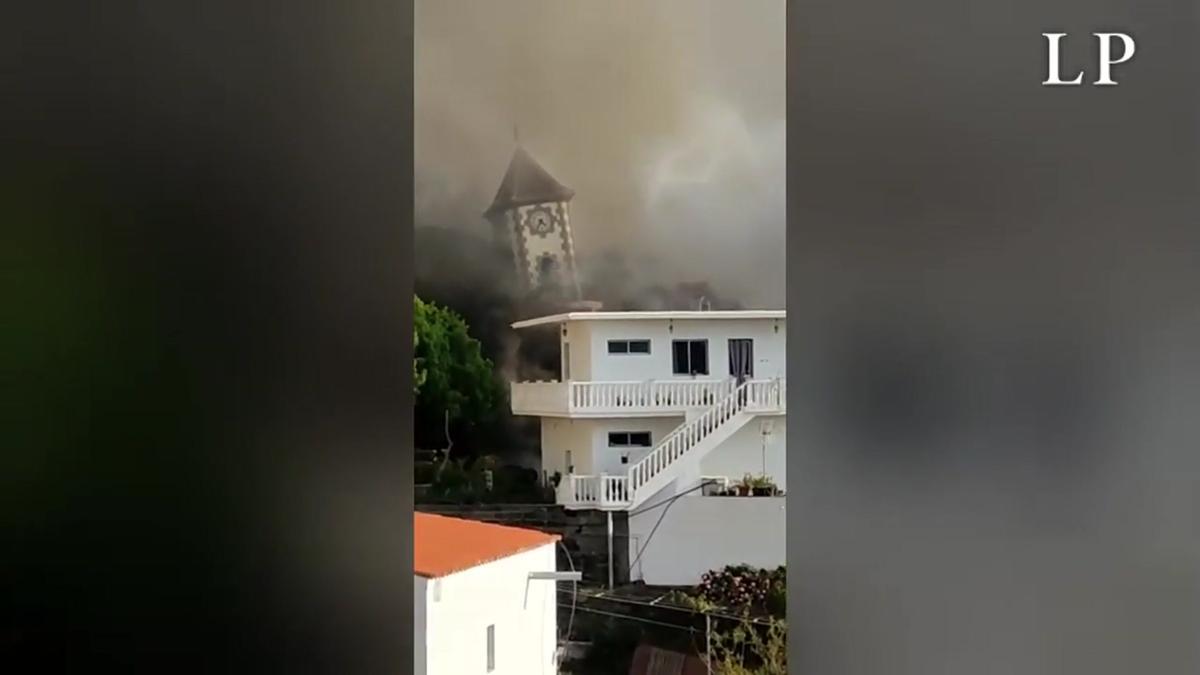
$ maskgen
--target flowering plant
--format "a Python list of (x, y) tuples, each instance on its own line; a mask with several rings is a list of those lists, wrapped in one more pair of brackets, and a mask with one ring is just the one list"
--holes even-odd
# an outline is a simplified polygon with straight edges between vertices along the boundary
[(701, 582), (697, 589), (697, 594), (708, 602), (716, 605), (733, 608), (740, 608), (765, 605), (774, 584), (774, 575), (771, 571), (754, 568), (747, 565), (735, 565), (707, 572), (702, 577)]

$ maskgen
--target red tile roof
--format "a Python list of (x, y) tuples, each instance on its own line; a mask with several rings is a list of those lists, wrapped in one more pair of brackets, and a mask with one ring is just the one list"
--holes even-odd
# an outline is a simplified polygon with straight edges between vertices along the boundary
[(538, 531), (424, 513), (414, 513), (414, 574), (428, 578), (442, 577), (486, 563), (527, 551), (560, 540), (559, 536)]

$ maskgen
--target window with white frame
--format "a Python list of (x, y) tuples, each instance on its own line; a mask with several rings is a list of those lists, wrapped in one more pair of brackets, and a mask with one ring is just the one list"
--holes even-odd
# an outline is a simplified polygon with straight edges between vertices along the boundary
[(608, 433), (608, 446), (621, 448), (628, 447), (651, 447), (651, 433), (647, 431), (639, 432), (620, 431)]
[(705, 375), (709, 374), (708, 359), (708, 342), (705, 338), (695, 340), (674, 340), (672, 344), (673, 350), (673, 373), (677, 375), (694, 375), (701, 374)]
[(619, 340), (609, 340), (607, 344), (607, 350), (609, 354), (651, 354), (651, 341), (647, 339), (621, 339)]

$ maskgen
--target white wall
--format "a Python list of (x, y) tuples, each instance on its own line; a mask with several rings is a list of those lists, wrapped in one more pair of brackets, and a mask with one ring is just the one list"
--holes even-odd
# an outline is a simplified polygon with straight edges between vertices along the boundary
[[(567, 476), (566, 451), (570, 449), (576, 475), (606, 474), (623, 475), (630, 465), (639, 461), (657, 444), (683, 422), (683, 416), (670, 417), (607, 418), (589, 419), (541, 418), (541, 440), (542, 466), (548, 476), (558, 473)], [(756, 416), (729, 439), (701, 460), (699, 473), (684, 480), (698, 480), (700, 476), (725, 476), (736, 481), (748, 473), (758, 475), (762, 474), (764, 455), (766, 460), (766, 473), (782, 489), (786, 490), (787, 481), (786, 468), (786, 415)], [(608, 433), (617, 431), (651, 432), (651, 448), (609, 448)], [(629, 454), (629, 464), (621, 464), (621, 454)], [(762, 427), (770, 424), (770, 433), (764, 436)]]
[[(625, 473), (630, 465), (639, 461), (668, 434), (683, 422), (683, 416), (669, 417), (606, 418), (596, 419), (575, 419), (541, 418), (543, 469), (552, 476), (556, 471), (566, 476), (565, 450), (571, 449), (576, 474), (599, 474), (620, 475)], [(617, 431), (650, 432), (652, 445), (647, 448), (610, 448), (608, 444), (608, 433)], [(621, 464), (621, 455), (629, 455), (629, 464)]]
[(591, 355), (592, 351), (590, 339), (590, 335), (584, 322), (576, 322), (565, 323), (565, 336), (560, 329), (560, 356), (566, 353), (566, 349), (561, 348), (561, 344), (570, 343), (570, 379), (577, 381), (588, 381), (592, 379)]
[(766, 415), (753, 418), (729, 439), (702, 459), (700, 463), (700, 476), (725, 476), (736, 481), (741, 479), (748, 473), (757, 476), (764, 472), (764, 458), (766, 475), (771, 478), (780, 489), (785, 490), (787, 481), (786, 470), (786, 415)]
[(414, 614), (413, 671), (414, 675), (427, 675), (427, 629), (426, 625), (427, 613), (428, 581), (423, 577), (414, 576), (413, 596), (414, 600)]
[[(638, 320), (600, 320), (567, 322), (567, 328), (572, 344), (572, 376), (574, 380), (619, 381), (642, 381), (650, 379), (691, 379), (691, 375), (674, 375), (672, 365), (672, 341), (679, 339), (708, 339), (709, 374), (701, 379), (722, 379), (728, 377), (728, 338), (750, 338), (754, 340), (754, 377), (762, 379), (786, 377), (786, 321), (782, 319), (642, 319)], [(650, 339), (651, 354), (607, 354), (607, 344), (609, 339)], [(591, 360), (590, 367), (579, 367), (573, 362), (580, 342), (587, 342)]]
[(549, 675), (557, 672), (554, 661), (557, 644), (556, 581), (527, 579), (530, 571), (552, 571), (556, 569), (555, 544), (549, 544), (536, 549), (429, 582), (426, 589), (427, 605), (424, 637), (427, 675), (469, 675), (486, 673), (486, 633), (488, 625), (495, 625), (495, 675)]
[[(786, 563), (786, 514), (784, 497), (719, 497), (685, 496), (674, 501), (664, 517), (660, 507), (629, 517), (630, 560), (635, 561), (632, 577), (653, 585), (695, 585), (705, 571), (736, 564), (746, 564), (763, 568), (773, 568)], [(650, 533), (661, 516), (662, 520), (651, 539)]]
[[(592, 469), (589, 473), (616, 475), (624, 475), (631, 465), (641, 460), (668, 434), (680, 425), (684, 420), (683, 416), (671, 417), (597, 419), (592, 421)], [(651, 447), (608, 447), (608, 432), (626, 432), (651, 432)], [(622, 455), (628, 455), (628, 464), (621, 464)]]
[(593, 428), (590, 420), (556, 418), (542, 417), (541, 422), (541, 446), (542, 464), (546, 474), (551, 476), (556, 472), (564, 476), (568, 474), (566, 459), (566, 451), (570, 449), (576, 474), (584, 474), (591, 473), (593, 444), (592, 439)]

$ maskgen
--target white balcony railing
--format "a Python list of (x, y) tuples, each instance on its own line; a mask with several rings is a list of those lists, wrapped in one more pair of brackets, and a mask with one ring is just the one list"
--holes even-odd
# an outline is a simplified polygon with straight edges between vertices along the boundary
[(707, 407), (703, 413), (682, 423), (659, 442), (648, 455), (629, 467), (625, 475), (618, 476), (598, 475), (568, 475), (560, 482), (557, 498), (558, 503), (575, 508), (619, 509), (634, 505), (659, 489), (677, 473), (675, 469), (683, 457), (709, 452), (756, 414), (778, 414), (786, 411), (786, 379), (771, 380), (750, 380), (736, 387)]
[(557, 503), (569, 505), (587, 505), (593, 508), (620, 508), (628, 505), (632, 499), (627, 476), (568, 475), (562, 478), (558, 488)]
[(772, 380), (751, 380), (746, 383), (745, 407), (748, 411), (757, 412), (763, 412), (782, 411), (786, 410), (786, 379), (776, 379)]
[(516, 414), (576, 414), (617, 415), (625, 413), (682, 412), (691, 409), (706, 408), (730, 394), (737, 384), (734, 379), (709, 380), (589, 381), (555, 382), (520, 382), (511, 384), (512, 411)]

